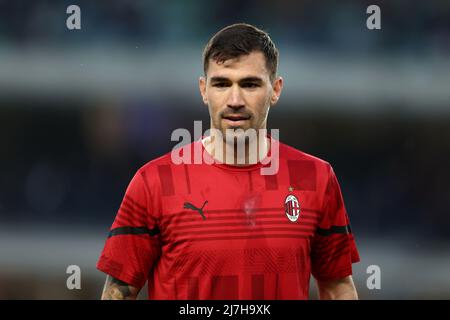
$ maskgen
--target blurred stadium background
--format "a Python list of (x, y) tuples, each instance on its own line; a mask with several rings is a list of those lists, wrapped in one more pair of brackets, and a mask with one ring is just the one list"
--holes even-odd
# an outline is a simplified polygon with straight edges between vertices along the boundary
[[(174, 129), (183, 127), (193, 130), (193, 120), (209, 121), (207, 110), (201, 102), (196, 82), (202, 71), (201, 51), (209, 37), (225, 25), (237, 22), (253, 23), (269, 32), (281, 51), (279, 73), (285, 78), (285, 89), (278, 105), (270, 112), (269, 127), (280, 128), (280, 140), (331, 162), (339, 178), (362, 260), (354, 269), (354, 277), (361, 299), (450, 299), (450, 1), (285, 1), (154, 1), (22, 1), (0, 1), (0, 299), (99, 299), (105, 276), (94, 268), (126, 186), (134, 172), (148, 160), (171, 150), (170, 134)], [(382, 31), (366, 29), (366, 9), (371, 3), (381, 6)], [(66, 29), (66, 8), (71, 4), (80, 5), (82, 30), (70, 31)], [(81, 290), (68, 290), (66, 268), (74, 263), (82, 269)], [(381, 267), (381, 290), (368, 290), (366, 269), (370, 264)]]

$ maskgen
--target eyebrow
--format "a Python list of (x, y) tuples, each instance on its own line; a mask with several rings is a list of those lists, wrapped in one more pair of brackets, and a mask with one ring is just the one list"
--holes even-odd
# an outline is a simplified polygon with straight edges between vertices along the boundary
[(225, 77), (221, 77), (215, 76), (216, 77), (211, 77), (211, 82), (222, 82), (229, 81), (229, 79)]
[[(251, 82), (262, 83), (263, 81), (260, 77), (252, 76), (248, 76), (250, 77), (246, 77), (239, 80), (239, 83)], [(211, 82), (226, 82), (230, 81), (230, 79), (225, 77), (215, 76), (213, 77), (211, 77)]]

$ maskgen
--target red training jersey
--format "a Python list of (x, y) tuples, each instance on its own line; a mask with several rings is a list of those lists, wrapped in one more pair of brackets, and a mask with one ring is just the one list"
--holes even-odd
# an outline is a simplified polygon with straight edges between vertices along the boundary
[[(148, 280), (148, 297), (154, 299), (308, 299), (311, 273), (318, 280), (331, 280), (345, 277), (352, 274), (352, 263), (360, 261), (338, 182), (333, 170), (329, 163), (288, 146), (276, 140), (271, 140), (279, 146), (279, 169), (276, 175), (261, 175), (262, 163), (241, 167), (217, 163), (213, 164), (174, 164), (169, 153), (148, 163), (139, 169), (130, 182), (114, 221), (97, 265), (97, 269), (140, 289)], [(193, 150), (199, 143), (204, 153), (203, 143), (199, 140), (187, 146)]]

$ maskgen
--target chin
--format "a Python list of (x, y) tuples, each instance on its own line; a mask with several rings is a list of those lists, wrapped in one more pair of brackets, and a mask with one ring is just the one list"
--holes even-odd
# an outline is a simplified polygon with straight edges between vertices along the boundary
[[(234, 127), (232, 128), (228, 128), (235, 131), (233, 131), (233, 136), (236, 138), (247, 136), (248, 137), (252, 137), (249, 132), (246, 131), (249, 130), (254, 129), (252, 128), (238, 127)], [(257, 131), (255, 128), (255, 133), (257, 136)], [(238, 130), (240, 129), (241, 131), (236, 132), (236, 130)]]

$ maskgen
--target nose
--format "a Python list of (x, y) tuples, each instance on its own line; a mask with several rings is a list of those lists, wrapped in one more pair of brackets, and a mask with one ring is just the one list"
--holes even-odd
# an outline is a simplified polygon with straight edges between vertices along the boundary
[(232, 86), (228, 100), (227, 106), (234, 109), (238, 109), (244, 107), (244, 102), (239, 86)]

